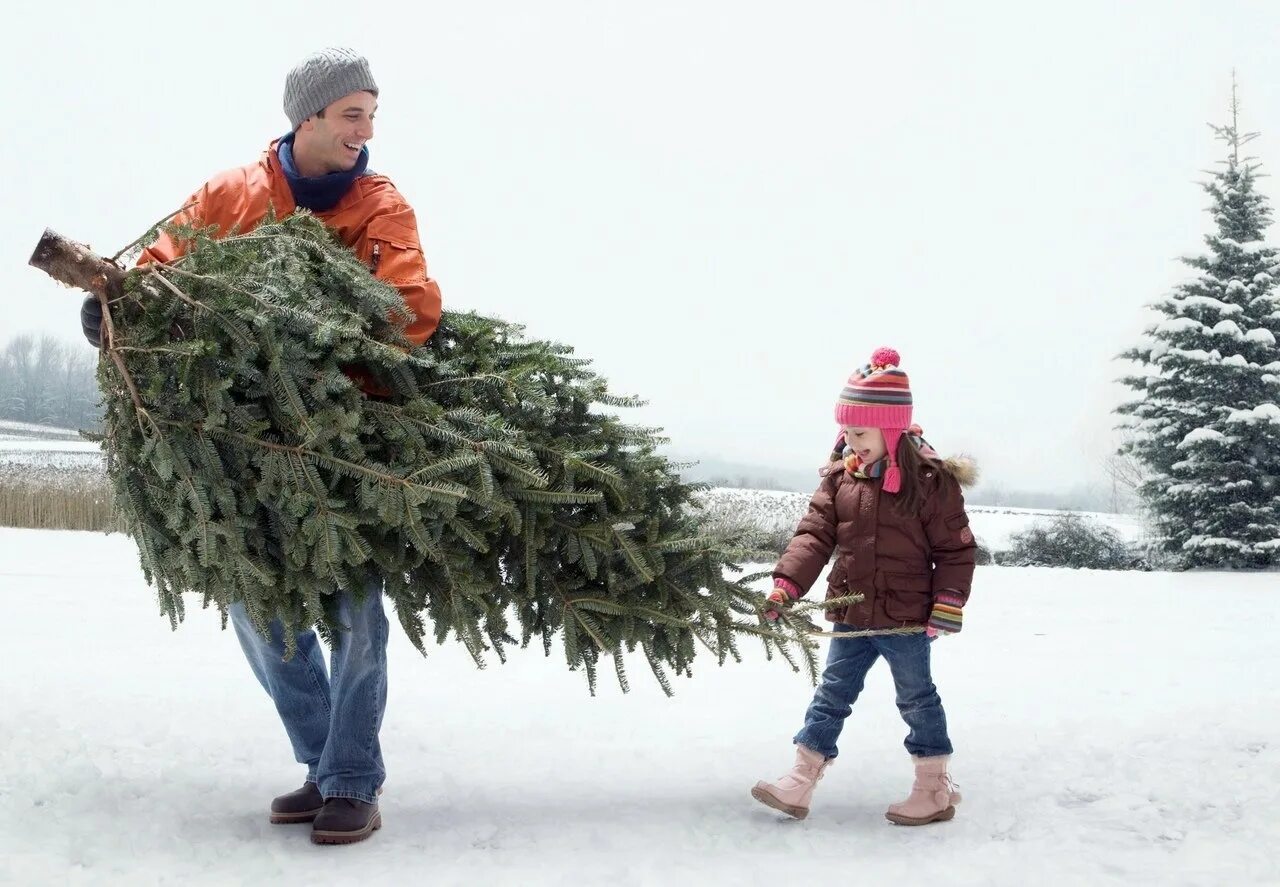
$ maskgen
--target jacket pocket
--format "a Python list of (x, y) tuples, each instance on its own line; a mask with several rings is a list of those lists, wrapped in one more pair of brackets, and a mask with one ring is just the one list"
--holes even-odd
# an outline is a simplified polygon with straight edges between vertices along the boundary
[(893, 620), (908, 622), (923, 622), (928, 619), (932, 605), (932, 583), (930, 574), (900, 573), (884, 573), (883, 577), (884, 587), (884, 607), (886, 615)]
[[(368, 263), (371, 272), (385, 279), (394, 279), (398, 271), (415, 262), (405, 261), (422, 253), (416, 237), (416, 233), (407, 231), (401, 225), (379, 220), (375, 220), (369, 224), (366, 235), (370, 245), (370, 253)], [(379, 275), (380, 268), (386, 270), (387, 274)]]
[(844, 596), (848, 594), (847, 585), (847, 569), (844, 557), (838, 557), (828, 575), (826, 599)]

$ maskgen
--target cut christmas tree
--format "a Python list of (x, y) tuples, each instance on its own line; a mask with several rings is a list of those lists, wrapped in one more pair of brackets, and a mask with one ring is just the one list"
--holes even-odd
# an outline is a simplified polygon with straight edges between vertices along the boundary
[(467, 313), (447, 313), (427, 345), (412, 349), (400, 333), (407, 314), (397, 290), (379, 281), (314, 218), (304, 212), (228, 238), (190, 229), (176, 231), (191, 247), (175, 262), (125, 270), (48, 231), (31, 262), (61, 281), (95, 292), (104, 306), (104, 354), (99, 374), (105, 405), (103, 442), (117, 506), (138, 546), (143, 569), (175, 627), (183, 615), (183, 594), (195, 593), (222, 612), (241, 601), (262, 631), (279, 619), (287, 637), (309, 625), (336, 632), (333, 602), (339, 589), (358, 594), (371, 574), (380, 577), (406, 634), (421, 650), (428, 632), (440, 643), (453, 633), (482, 666), (484, 653), (539, 639), (548, 654), (558, 636), (570, 668), (584, 670), (594, 693), (600, 658), (609, 657), (625, 690), (624, 653), (640, 650), (666, 693), (671, 673), (689, 675), (700, 643), (723, 665), (746, 635), (816, 678), (812, 625), (802, 604), (771, 623), (740, 565), (760, 558), (736, 540), (703, 531), (692, 485), (658, 451), (657, 431), (626, 424), (611, 411), (638, 403), (611, 395), (604, 380), (566, 345), (526, 339), (515, 324)]

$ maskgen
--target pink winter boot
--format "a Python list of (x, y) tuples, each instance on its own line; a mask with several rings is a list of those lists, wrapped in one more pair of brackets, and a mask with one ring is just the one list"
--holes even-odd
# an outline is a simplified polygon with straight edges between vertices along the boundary
[(798, 819), (806, 818), (815, 786), (822, 777), (831, 760), (804, 746), (796, 744), (796, 763), (788, 773), (772, 782), (759, 781), (751, 791), (752, 796), (758, 801)]
[(949, 755), (930, 757), (912, 757), (915, 764), (915, 780), (909, 798), (902, 803), (890, 805), (885, 817), (894, 824), (915, 826), (952, 819), (955, 813), (955, 806), (961, 799), (947, 772)]

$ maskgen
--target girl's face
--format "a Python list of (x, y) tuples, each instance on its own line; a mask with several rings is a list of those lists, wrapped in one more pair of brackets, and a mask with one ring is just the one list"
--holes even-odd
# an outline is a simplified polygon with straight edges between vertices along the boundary
[(883, 433), (880, 428), (874, 428), (851, 426), (845, 426), (845, 437), (846, 443), (863, 464), (871, 464), (887, 456), (887, 448)]

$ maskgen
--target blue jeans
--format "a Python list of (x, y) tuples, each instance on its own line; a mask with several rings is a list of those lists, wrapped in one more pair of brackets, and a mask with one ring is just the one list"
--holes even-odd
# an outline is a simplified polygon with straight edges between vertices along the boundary
[(378, 736), (386, 704), (388, 623), (383, 610), (381, 580), (369, 582), (361, 602), (348, 592), (337, 597), (337, 618), (347, 629), (334, 636), (328, 674), (317, 634), (309, 629), (296, 635), (297, 652), (286, 662), (282, 626), (277, 620), (271, 624), (269, 641), (258, 632), (240, 602), (230, 607), (230, 619), (253, 673), (272, 698), (290, 740), (297, 761), (307, 766), (307, 781), (316, 783), (324, 798), (343, 797), (374, 803), (385, 774)]
[[(941, 701), (931, 677), (930, 664), (930, 639), (921, 633), (832, 639), (821, 682), (806, 713), (804, 727), (794, 736), (794, 741), (828, 757), (835, 757), (838, 753), (836, 742), (854, 703), (863, 689), (866, 675), (879, 656), (883, 656), (889, 664), (896, 690), (896, 702), (903, 719), (910, 729), (905, 741), (906, 750), (913, 756), (950, 755), (952, 751)], [(836, 624), (835, 631), (858, 631), (851, 626)]]

